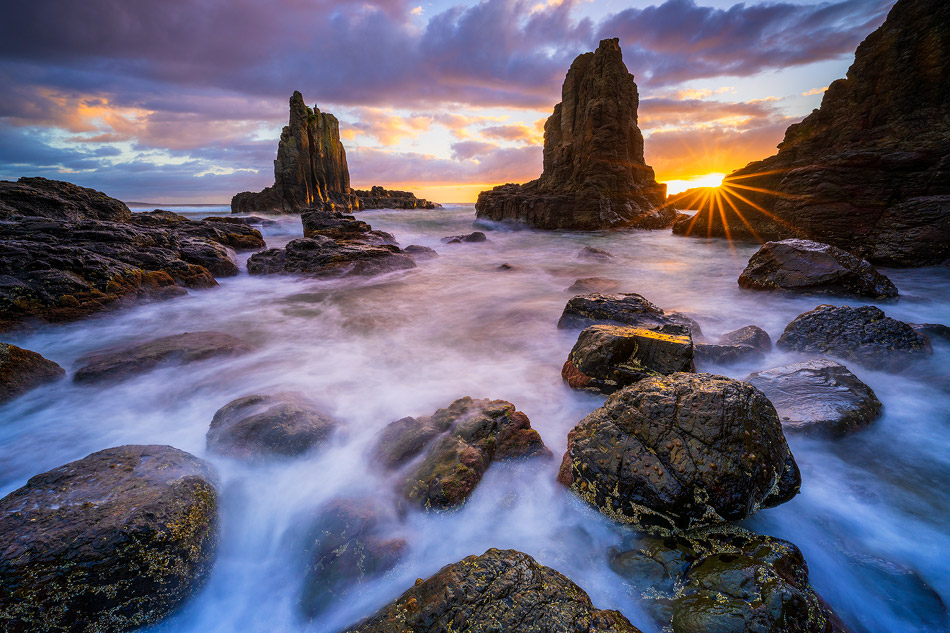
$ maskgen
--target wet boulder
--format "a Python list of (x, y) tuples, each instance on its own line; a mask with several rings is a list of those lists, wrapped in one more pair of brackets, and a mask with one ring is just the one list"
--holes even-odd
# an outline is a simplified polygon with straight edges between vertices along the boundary
[(469, 234), (449, 236), (443, 237), (440, 241), (445, 244), (472, 243), (486, 242), (490, 241), (484, 233), (480, 231), (476, 231)]
[(406, 417), (393, 422), (384, 429), (374, 451), (374, 460), (390, 470), (412, 462), (402, 486), (402, 494), (408, 501), (425, 509), (442, 510), (454, 509), (463, 504), (478, 484), (492, 462), (519, 458), (551, 455), (537, 432), (531, 428), (529, 418), (505, 400), (474, 399), (467, 397), (455, 401), (448, 407), (437, 411), (432, 416), (419, 418)]
[(318, 617), (327, 607), (344, 600), (366, 582), (381, 576), (394, 567), (406, 552), (408, 546), (404, 539), (387, 537), (386, 532), (394, 521), (393, 513), (387, 511), (374, 499), (357, 498), (333, 500), (319, 509), (308, 533), (306, 555), (307, 569), (300, 601), (301, 611), (309, 618)]
[(565, 290), (574, 294), (603, 293), (616, 293), (620, 288), (622, 284), (618, 281), (613, 279), (597, 277), (579, 278), (570, 286)]
[(915, 360), (933, 354), (928, 338), (913, 330), (911, 325), (886, 316), (882, 310), (873, 306), (854, 308), (847, 306), (838, 307), (825, 304), (800, 315), (787, 325), (776, 346), (793, 351), (826, 354), (853, 361), (868, 368), (895, 371), (904, 368)]
[(695, 339), (700, 338), (702, 334), (699, 325), (693, 319), (678, 313), (666, 313), (641, 295), (634, 293), (608, 294), (592, 293), (572, 297), (566, 305), (558, 322), (558, 328), (564, 329), (571, 328), (582, 329), (595, 324), (618, 325), (625, 325), (665, 332), (671, 334), (689, 334)]
[(880, 299), (898, 297), (898, 289), (888, 278), (877, 271), (869, 262), (835, 246), (802, 239), (787, 239), (780, 241), (766, 243), (751, 257), (747, 266), (739, 276), (738, 283), (743, 288), (762, 290), (778, 289), (802, 293), (822, 293), (838, 295), (848, 295)]
[(56, 363), (45, 358), (38, 353), (5, 343), (0, 343), (0, 403), (5, 402), (49, 382), (65, 377), (65, 371)]
[(585, 246), (578, 252), (577, 257), (579, 259), (591, 261), (597, 261), (604, 262), (611, 261), (615, 259), (614, 255), (607, 251), (589, 246)]
[(348, 629), (349, 633), (432, 633), (458, 630), (470, 633), (490, 633), (504, 631), (575, 633), (640, 633), (619, 611), (595, 609), (586, 592), (560, 573), (535, 561), (532, 557), (515, 550), (500, 550), (492, 548), (480, 556), (469, 556), (456, 563), (448, 565), (426, 580), (417, 580), (415, 585), (370, 618)]
[(294, 456), (302, 454), (327, 442), (339, 425), (337, 421), (319, 410), (301, 393), (280, 393), (271, 395), (251, 395), (236, 399), (218, 410), (213, 417), (207, 436), (207, 444), (210, 452), (244, 458), (252, 458), (270, 456)]
[(755, 534), (738, 527), (699, 529), (664, 538), (644, 536), (622, 549), (613, 549), (609, 556), (611, 569), (624, 579), (660, 628), (678, 633), (739, 633), (756, 632), (845, 633), (845, 629), (835, 614), (828, 608), (809, 582), (807, 566), (801, 551), (792, 543), (777, 538)]
[(84, 383), (119, 380), (143, 373), (165, 364), (185, 364), (205, 360), (210, 358), (234, 356), (250, 352), (253, 348), (241, 339), (220, 332), (204, 331), (168, 336), (142, 343), (102, 350), (82, 357), (76, 361), (78, 368), (74, 375), (74, 381)]
[(431, 248), (419, 245), (409, 245), (404, 250), (405, 253), (410, 255), (415, 259), (426, 259), (436, 257), (438, 257), (438, 252)]
[(170, 446), (123, 446), (107, 449), (31, 478), (25, 485), (0, 501), (0, 629), (11, 632), (87, 633), (127, 631), (154, 624), (178, 608), (201, 587), (211, 570), (217, 542), (217, 505), (213, 474), (208, 463)]
[(758, 326), (752, 325), (748, 325), (733, 331), (723, 334), (719, 341), (719, 345), (744, 345), (752, 347), (763, 353), (771, 352), (772, 344), (771, 339), (767, 332)]
[(347, 241), (338, 241), (322, 235), (314, 235), (314, 237), (294, 239), (283, 248), (270, 249), (253, 254), (247, 262), (248, 272), (253, 275), (284, 274), (305, 274), (319, 277), (370, 276), (416, 267), (415, 260), (394, 245), (371, 245)]
[(581, 332), (562, 369), (562, 377), (571, 388), (587, 390), (608, 394), (649, 376), (666, 375), (677, 372), (693, 372), (693, 344), (689, 334), (668, 334), (640, 328), (606, 325), (596, 325), (587, 328)]
[(591, 413), (570, 432), (558, 480), (610, 518), (649, 531), (663, 532), (743, 519), (761, 508), (776, 506), (796, 496), (801, 482), (798, 468), (787, 444), (775, 408), (761, 391), (750, 385), (727, 377), (707, 374), (676, 373), (669, 376), (646, 378), (610, 396), (604, 406)]
[(789, 365), (750, 374), (745, 380), (762, 391), (775, 406), (786, 432), (791, 431), (836, 435), (856, 430), (868, 426), (878, 417), (882, 406), (872, 389), (840, 363), (825, 359), (816, 359)]
[(348, 242), (358, 244), (385, 246), (399, 246), (393, 235), (386, 232), (373, 230), (368, 223), (355, 219), (352, 215), (321, 209), (310, 209), (301, 214), (304, 237), (311, 238), (318, 235), (330, 238), (342, 243)]
[(932, 340), (937, 338), (950, 341), (950, 326), (936, 323), (924, 323), (920, 324), (914, 323), (910, 323), (910, 325), (914, 331)]
[[(260, 232), (247, 223), (238, 218), (210, 216), (201, 220), (192, 220), (185, 216), (171, 212), (157, 209), (153, 211), (133, 213), (131, 223), (141, 226), (163, 227), (171, 230), (182, 239), (189, 239), (197, 241), (205, 241), (229, 247), (237, 251), (257, 250), (265, 247), (265, 243)], [(231, 275), (238, 274), (236, 270)]]
[(749, 345), (713, 344), (696, 344), (695, 349), (695, 358), (698, 366), (702, 368), (709, 364), (720, 365), (728, 365), (761, 360), (765, 357), (760, 350)]

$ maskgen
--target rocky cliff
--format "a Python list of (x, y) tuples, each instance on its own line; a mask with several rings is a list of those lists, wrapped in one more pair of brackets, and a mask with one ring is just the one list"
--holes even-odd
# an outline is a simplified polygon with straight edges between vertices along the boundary
[(239, 213), (257, 212), (294, 213), (306, 208), (323, 207), (329, 210), (353, 210), (359, 208), (359, 203), (351, 192), (345, 150), (339, 137), (339, 123), (334, 115), (307, 107), (300, 92), (296, 91), (291, 95), (289, 124), (283, 128), (274, 165), (275, 184), (258, 193), (244, 192), (233, 196), (231, 204), (232, 212)]
[(842, 247), (875, 263), (905, 266), (943, 264), (950, 262), (950, 3), (943, 0), (899, 0), (884, 23), (859, 46), (846, 78), (831, 83), (819, 108), (800, 123), (789, 127), (776, 155), (743, 168), (725, 178), (725, 192), (744, 218), (740, 218), (726, 203), (726, 227), (717, 212), (704, 211), (696, 222), (682, 220), (675, 225), (674, 232), (735, 237), (768, 240), (802, 237)]
[(666, 186), (656, 183), (652, 168), (645, 164), (642, 135), (637, 125), (638, 92), (634, 79), (623, 63), (618, 38), (602, 40), (596, 52), (579, 55), (571, 65), (562, 88), (562, 99), (545, 124), (543, 172), (539, 179), (522, 185), (506, 184), (481, 193), (476, 204), (477, 217), (484, 220), (521, 222), (543, 229), (577, 229), (588, 230), (627, 226), (662, 228), (671, 224), (675, 212), (664, 207)]

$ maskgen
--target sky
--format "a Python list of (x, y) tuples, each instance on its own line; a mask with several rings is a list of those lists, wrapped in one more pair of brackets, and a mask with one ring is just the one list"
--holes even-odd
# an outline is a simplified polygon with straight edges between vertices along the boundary
[(558, 101), (566, 70), (577, 55), (595, 49), (601, 39), (619, 36), (625, 62), (640, 88), (639, 124), (645, 138), (646, 160), (672, 191), (715, 182), (726, 173), (774, 153), (787, 127), (818, 107), (825, 87), (846, 73), (858, 44), (882, 23), (894, 0), (797, 0), (732, 2), (725, 0), (485, 0), (481, 2), (396, 0), (371, 3), (349, 0), (16, 0), (5, 5), (0, 35), (0, 180), (39, 175), (95, 188), (122, 200), (161, 203), (227, 203), (234, 193), (273, 185), (273, 161), (293, 90), (301, 91), (306, 102), (339, 117), (353, 187), (384, 185), (443, 202), (472, 202), (480, 191), (500, 183), (529, 181), (540, 175), (544, 121)]

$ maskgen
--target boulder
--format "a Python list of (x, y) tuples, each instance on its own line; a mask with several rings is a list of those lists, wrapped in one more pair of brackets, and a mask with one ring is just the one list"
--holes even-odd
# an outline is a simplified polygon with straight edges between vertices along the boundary
[(402, 251), (407, 254), (408, 254), (417, 260), (438, 257), (438, 252), (431, 248), (419, 245), (409, 245)]
[(559, 477), (560, 482), (612, 519), (648, 531), (665, 532), (742, 519), (762, 508), (774, 507), (797, 495), (801, 480), (798, 468), (787, 444), (775, 409), (763, 392), (743, 382), (709, 374), (676, 373), (669, 376), (646, 378), (611, 395), (603, 406), (592, 413), (571, 430)]
[(870, 425), (879, 415), (882, 405), (872, 389), (840, 363), (825, 359), (816, 359), (789, 365), (750, 374), (745, 381), (761, 390), (775, 406), (786, 432), (792, 431), (833, 435), (847, 433)]
[(667, 313), (640, 295), (634, 293), (608, 294), (592, 293), (572, 297), (566, 305), (558, 322), (558, 328), (585, 328), (595, 324), (616, 325), (627, 325), (674, 334), (690, 334), (694, 339), (703, 336), (698, 323), (686, 316), (678, 313)]
[(750, 164), (726, 177), (721, 188), (728, 200), (705, 206), (692, 226), (676, 224), (676, 232), (768, 240), (803, 238), (837, 246), (876, 264), (899, 266), (941, 265), (950, 260), (950, 180), (947, 169), (950, 154), (950, 4), (931, 0), (898, 0), (883, 24), (860, 44), (846, 78), (831, 82), (819, 108), (799, 123), (789, 127), (776, 155)]
[(164, 364), (185, 364), (215, 357), (234, 356), (250, 352), (253, 348), (242, 340), (227, 334), (210, 331), (204, 331), (168, 336), (142, 343), (105, 349), (79, 358), (76, 362), (78, 368), (74, 375), (74, 382), (87, 383), (121, 380), (146, 372)]
[(584, 246), (578, 253), (577, 258), (579, 259), (593, 261), (601, 261), (605, 262), (614, 260), (614, 256), (610, 253), (604, 250), (588, 246)]
[(838, 295), (848, 295), (881, 299), (898, 297), (898, 290), (888, 278), (880, 273), (867, 261), (839, 248), (813, 241), (798, 239), (787, 239), (782, 241), (766, 243), (751, 257), (747, 266), (739, 276), (738, 283), (740, 287), (758, 290), (773, 290), (777, 289), (801, 293), (822, 293)]
[(421, 456), (421, 461), (412, 464), (402, 486), (402, 494), (408, 501), (425, 509), (446, 510), (457, 508), (465, 502), (493, 461), (551, 455), (539, 435), (531, 426), (526, 415), (504, 400), (473, 399), (465, 396), (429, 417), (400, 419), (390, 424), (383, 430), (374, 452), (374, 461), (389, 469), (395, 469)]
[(596, 52), (579, 55), (571, 65), (562, 88), (562, 98), (545, 124), (543, 170), (540, 178), (523, 185), (507, 184), (480, 193), (476, 205), (477, 220), (523, 223), (541, 229), (593, 230), (629, 226), (644, 228), (668, 228), (672, 223), (676, 210), (665, 205), (666, 186), (655, 181), (653, 170), (644, 161), (642, 134), (637, 125), (638, 91), (633, 77), (624, 65), (618, 38), (602, 40)]
[(771, 339), (767, 332), (758, 326), (752, 325), (748, 325), (733, 331), (723, 334), (719, 341), (719, 345), (744, 345), (752, 347), (763, 353), (771, 352), (772, 344)]
[(217, 542), (217, 504), (214, 477), (208, 464), (187, 453), (168, 446), (124, 446), (107, 449), (31, 478), (25, 485), (0, 501), (0, 629), (11, 632), (84, 633), (131, 631), (158, 622), (179, 607), (201, 587), (211, 570)]
[(387, 190), (380, 186), (374, 186), (369, 190), (363, 190), (355, 189), (351, 191), (359, 199), (359, 207), (364, 210), (375, 209), (431, 209), (442, 208), (440, 204), (416, 197), (413, 193), (407, 191)]
[(372, 617), (348, 629), (348, 633), (430, 633), (459, 630), (469, 633), (491, 633), (505, 631), (568, 633), (640, 633), (619, 611), (597, 610), (583, 590), (557, 571), (539, 564), (530, 556), (515, 550), (500, 550), (492, 548), (480, 556), (469, 556), (456, 563), (448, 565), (426, 580), (417, 580), (415, 585)]
[(209, 452), (244, 458), (253, 458), (267, 456), (297, 456), (326, 443), (339, 425), (337, 421), (315, 408), (304, 395), (296, 393), (281, 393), (270, 395), (251, 395), (236, 399), (218, 410), (213, 417), (207, 436), (207, 443)]
[(320, 209), (304, 210), (301, 216), (303, 225), (304, 237), (311, 238), (319, 235), (334, 239), (340, 243), (350, 243), (370, 245), (380, 245), (398, 246), (398, 243), (392, 235), (386, 232), (373, 230), (368, 223), (357, 220), (351, 215)]
[(950, 326), (934, 323), (926, 323), (920, 324), (910, 323), (910, 325), (914, 331), (930, 339), (939, 338), (950, 341)]
[(118, 222), (128, 222), (132, 216), (131, 210), (122, 202), (94, 189), (81, 187), (68, 182), (52, 180), (40, 177), (21, 177), (16, 182), (0, 181), (0, 221), (17, 217), (42, 217), (61, 221), (100, 220)]
[(305, 616), (312, 619), (318, 617), (327, 607), (345, 600), (365, 582), (381, 576), (394, 567), (405, 554), (408, 547), (407, 542), (400, 538), (387, 538), (385, 532), (394, 517), (383, 509), (377, 500), (369, 498), (335, 499), (321, 507), (309, 529), (306, 552), (307, 569), (300, 601), (301, 609)]
[(578, 278), (572, 285), (564, 290), (573, 294), (584, 294), (599, 293), (606, 294), (615, 293), (621, 288), (621, 282), (613, 279), (598, 277)]
[(701, 367), (710, 364), (722, 366), (745, 362), (760, 361), (765, 357), (760, 350), (749, 345), (697, 344), (694, 350), (696, 363)]
[(251, 256), (247, 264), (248, 272), (253, 275), (282, 274), (305, 274), (319, 277), (372, 276), (416, 267), (415, 260), (395, 246), (377, 246), (348, 241), (339, 241), (320, 235), (309, 238), (291, 240), (285, 247), (265, 250)]
[(760, 535), (735, 527), (714, 527), (697, 529), (666, 538), (647, 536), (638, 539), (624, 550), (614, 549), (609, 553), (610, 568), (626, 581), (660, 628), (678, 633), (736, 633), (759, 632), (839, 633), (846, 631), (837, 616), (828, 608), (809, 582), (807, 565), (801, 552), (793, 543), (777, 538)]
[(339, 123), (334, 115), (307, 107), (300, 92), (295, 91), (290, 99), (289, 123), (282, 131), (274, 164), (275, 184), (258, 193), (244, 192), (235, 195), (231, 202), (232, 213), (298, 213), (303, 209), (320, 208), (332, 211), (359, 210), (359, 199), (351, 192), (345, 150), (340, 140)]
[(443, 237), (440, 241), (445, 244), (469, 243), (473, 243), (490, 241), (484, 233), (479, 231), (476, 231), (469, 234), (465, 234)]
[(197, 238), (202, 241), (228, 247), (240, 252), (264, 248), (266, 244), (260, 232), (239, 218), (211, 216), (199, 221), (192, 220), (182, 215), (162, 210), (148, 212), (137, 212), (132, 214), (131, 222), (136, 225), (168, 228), (181, 238)]
[(646, 329), (623, 326), (597, 325), (586, 328), (581, 332), (562, 369), (562, 377), (571, 388), (588, 390), (608, 394), (650, 376), (667, 375), (672, 373), (693, 371), (693, 344), (689, 334), (667, 334)]
[(45, 358), (38, 353), (5, 343), (0, 343), (0, 403), (6, 402), (42, 385), (61, 378), (65, 375), (65, 371), (56, 363)]
[(825, 304), (800, 315), (787, 325), (782, 335), (777, 342), (778, 347), (788, 350), (812, 353), (827, 354), (856, 362), (868, 368), (895, 371), (902, 369), (915, 360), (931, 354), (932, 350), (928, 339), (914, 330), (909, 324), (888, 317), (879, 308), (872, 306), (853, 308), (849, 306), (838, 307)]

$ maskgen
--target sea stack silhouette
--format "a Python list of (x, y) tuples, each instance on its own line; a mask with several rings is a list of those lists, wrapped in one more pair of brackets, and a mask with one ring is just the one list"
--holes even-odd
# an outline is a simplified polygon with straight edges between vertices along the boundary
[(345, 149), (340, 139), (339, 122), (335, 116), (307, 106), (300, 92), (296, 90), (291, 97), (289, 123), (282, 131), (274, 164), (275, 184), (259, 192), (242, 192), (231, 198), (232, 213), (299, 213), (304, 209), (320, 208), (327, 211), (353, 212), (365, 208), (435, 208), (441, 205), (417, 198), (409, 192), (386, 190), (379, 186), (365, 191), (351, 189)]
[(723, 184), (741, 197), (729, 196), (743, 217), (724, 204), (725, 226), (718, 210), (701, 211), (695, 222), (686, 218), (675, 223), (674, 232), (704, 237), (708, 235), (773, 240), (801, 237), (838, 246), (877, 264), (896, 266), (940, 265), (950, 262), (950, 2), (929, 0), (899, 0), (891, 10), (884, 24), (860, 43), (846, 78), (831, 83), (819, 108), (801, 122), (789, 127), (776, 155), (749, 165), (727, 176)]
[(623, 61), (618, 38), (602, 40), (596, 51), (579, 55), (571, 65), (562, 88), (562, 99), (544, 125), (543, 172), (539, 179), (520, 185), (508, 183), (480, 193), (476, 205), (477, 219), (527, 224), (538, 229), (594, 230), (617, 227), (666, 228), (672, 224), (675, 212), (665, 205), (666, 186), (656, 182), (653, 169), (644, 162), (642, 135), (637, 125), (638, 89)]

